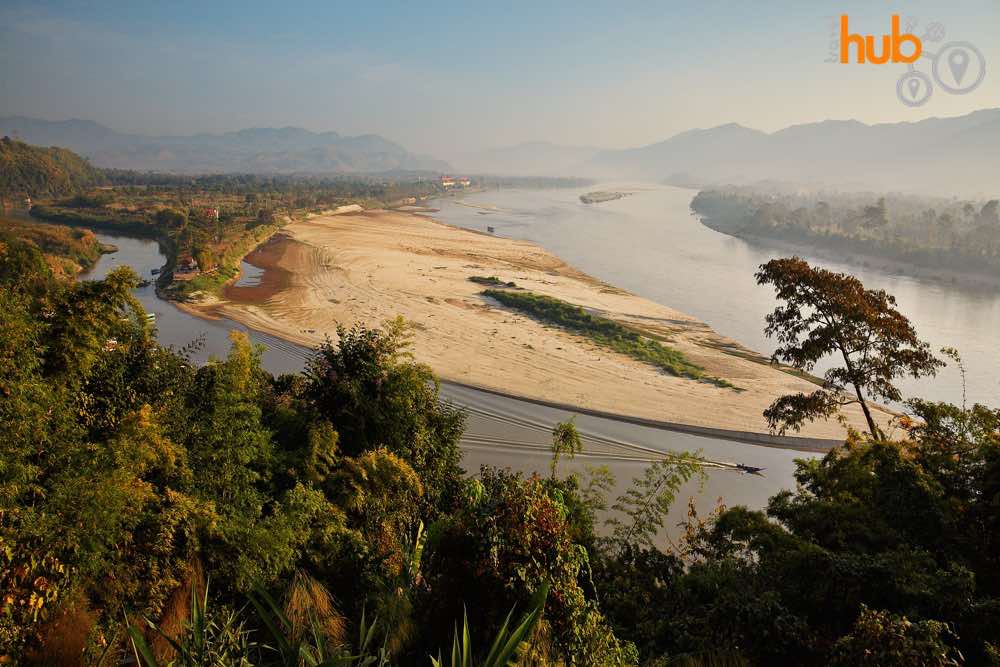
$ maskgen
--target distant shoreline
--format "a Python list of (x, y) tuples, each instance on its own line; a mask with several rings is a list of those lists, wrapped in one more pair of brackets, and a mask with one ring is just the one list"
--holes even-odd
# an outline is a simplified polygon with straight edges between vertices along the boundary
[(795, 253), (800, 252), (824, 259), (839, 261), (861, 268), (874, 269), (901, 276), (935, 283), (956, 284), (975, 289), (986, 290), (1000, 289), (1000, 276), (974, 271), (969, 272), (946, 268), (932, 268), (909, 262), (889, 258), (869, 252), (861, 252), (851, 249), (839, 249), (817, 244), (812, 244), (802, 240), (791, 240), (779, 237), (738, 232), (716, 222), (710, 218), (695, 212), (702, 224), (712, 230), (757, 246), (785, 250)]

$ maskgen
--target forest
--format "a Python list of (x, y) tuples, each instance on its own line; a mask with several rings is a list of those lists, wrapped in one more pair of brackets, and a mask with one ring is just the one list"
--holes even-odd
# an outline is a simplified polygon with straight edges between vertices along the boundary
[(1000, 204), (999, 200), (975, 201), (894, 194), (830, 192), (800, 193), (778, 188), (726, 187), (700, 191), (692, 201), (691, 208), (707, 226), (721, 232), (749, 239), (773, 239), (793, 242), (812, 249), (833, 251), (847, 260), (853, 255), (882, 258), (930, 270), (942, 269), (1000, 278)]
[(29, 145), (6, 136), (0, 139), (0, 212), (13, 202), (6, 201), (13, 198), (57, 196), (105, 184), (106, 178), (103, 171), (90, 165), (85, 159), (69, 150), (55, 147), (47, 148)]
[(138, 277), (121, 268), (102, 281), (71, 281), (54, 276), (37, 246), (8, 237), (0, 245), (0, 635), (0, 661), (17, 664), (270, 665), (930, 665), (999, 664), (1000, 631), (1000, 411), (986, 406), (956, 406), (912, 400), (898, 438), (856, 433), (821, 459), (798, 462), (797, 487), (777, 493), (763, 510), (721, 506), (707, 517), (690, 510), (677, 539), (662, 540), (666, 515), (683, 484), (702, 475), (697, 452), (666, 455), (614, 499), (607, 469), (565, 472), (582, 445), (572, 422), (553, 425), (551, 470), (528, 477), (500, 469), (463, 470), (459, 445), (465, 414), (438, 399), (436, 378), (408, 354), (406, 322), (392, 321), (377, 329), (352, 328), (318, 349), (301, 374), (274, 376), (260, 367), (260, 350), (236, 333), (228, 357), (197, 367), (187, 359), (191, 349), (163, 348), (130, 291)]

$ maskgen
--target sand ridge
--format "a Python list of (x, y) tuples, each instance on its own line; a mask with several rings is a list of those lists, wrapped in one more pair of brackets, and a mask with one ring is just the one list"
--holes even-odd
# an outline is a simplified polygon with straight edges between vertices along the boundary
[[(303, 345), (314, 346), (335, 335), (337, 324), (375, 326), (400, 314), (413, 325), (413, 351), (417, 360), (427, 364), (442, 378), (522, 396), (646, 419), (760, 433), (768, 431), (761, 413), (779, 394), (815, 390), (815, 385), (759, 361), (761, 356), (714, 332), (708, 325), (686, 314), (603, 283), (575, 269), (537, 245), (448, 226), (421, 215), (395, 211), (372, 211), (315, 217), (290, 224), (246, 259), (265, 270), (259, 287), (228, 287), (222, 300), (199, 308), (204, 312), (213, 311), (249, 326)], [(514, 312), (481, 295), (484, 287), (469, 280), (469, 276), (496, 276), (529, 291), (559, 298), (643, 330), (685, 354), (711, 376), (723, 378), (743, 389), (739, 392), (704, 382), (671, 376), (651, 366), (600, 347), (584, 338)], [(841, 438), (846, 431), (835, 419), (806, 426), (799, 435), (822, 438)], [(860, 429), (864, 423), (859, 409), (847, 411), (850, 422)]]

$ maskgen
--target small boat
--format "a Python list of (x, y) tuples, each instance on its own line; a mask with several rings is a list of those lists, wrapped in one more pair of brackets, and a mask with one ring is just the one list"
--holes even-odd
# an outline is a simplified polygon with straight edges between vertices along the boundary
[(491, 234), (495, 232), (495, 228), (492, 226), (487, 226), (487, 229), (488, 233), (492, 233)]
[(737, 464), (736, 467), (739, 471), (746, 473), (755, 475), (762, 476), (761, 474), (766, 468), (749, 466), (744, 464)]

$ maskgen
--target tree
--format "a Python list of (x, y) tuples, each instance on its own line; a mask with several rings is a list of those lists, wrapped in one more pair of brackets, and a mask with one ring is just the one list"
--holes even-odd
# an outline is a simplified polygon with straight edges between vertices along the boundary
[(951, 634), (946, 623), (930, 620), (913, 623), (905, 617), (880, 610), (872, 610), (862, 605), (860, 614), (852, 632), (839, 640), (834, 647), (831, 664), (847, 667), (957, 667), (962, 664), (960, 653), (946, 643)]
[(550, 464), (552, 478), (554, 479), (560, 456), (564, 454), (572, 458), (583, 450), (582, 440), (576, 428), (574, 415), (570, 420), (557, 423), (552, 432), (552, 442), (551, 446), (552, 456)]
[(888, 224), (888, 218), (884, 198), (880, 198), (875, 205), (867, 206), (864, 207), (862, 216), (863, 222), (863, 226), (869, 230), (881, 228)]
[(677, 494), (683, 485), (698, 474), (703, 482), (706, 477), (698, 455), (682, 452), (668, 455), (650, 465), (642, 476), (634, 479), (632, 487), (618, 498), (611, 508), (625, 519), (613, 517), (606, 522), (613, 527), (612, 540), (620, 550), (629, 547), (652, 548), (654, 539), (662, 527)]
[[(778, 299), (785, 303), (766, 316), (766, 335), (777, 339), (780, 344), (772, 358), (809, 372), (820, 359), (832, 354), (840, 356), (844, 365), (833, 367), (824, 374), (825, 387), (809, 394), (801, 393), (779, 397), (764, 413), (771, 429), (783, 433), (789, 428), (799, 430), (804, 422), (833, 415), (843, 406), (856, 403), (861, 407), (873, 438), (881, 433), (868, 405), (870, 399), (898, 401), (903, 397), (893, 382), (898, 376), (909, 375), (915, 378), (934, 374), (943, 363), (932, 355), (927, 344), (919, 339), (910, 321), (895, 308), (895, 298), (882, 290), (867, 290), (860, 281), (852, 276), (812, 267), (800, 257), (772, 260), (762, 265), (755, 278), (760, 285), (773, 285)], [(845, 389), (852, 389), (854, 397), (844, 395)]]
[(982, 208), (978, 216), (980, 224), (995, 226), (1000, 225), (1000, 212), (998, 212), (998, 208), (1000, 208), (1000, 201), (994, 199), (987, 202)]
[(406, 327), (401, 318), (390, 322), (380, 329), (354, 328), (338, 328), (338, 345), (327, 341), (308, 364), (302, 395), (314, 415), (333, 424), (339, 434), (340, 449), (345, 456), (354, 456), (383, 447), (402, 458), (417, 472), (424, 484), (427, 507), (433, 507), (457, 490), (461, 473), (458, 441), (464, 426), (464, 413), (439, 401), (438, 382), (429, 368), (413, 361), (407, 349)]

